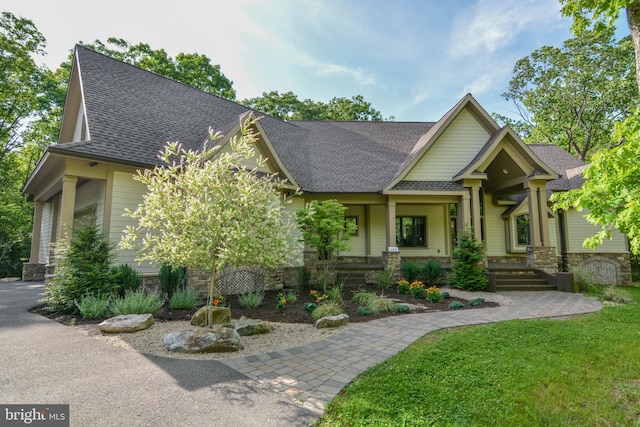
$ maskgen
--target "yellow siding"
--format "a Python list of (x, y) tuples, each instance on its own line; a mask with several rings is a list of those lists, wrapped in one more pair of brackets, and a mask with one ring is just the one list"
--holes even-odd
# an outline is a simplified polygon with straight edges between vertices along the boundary
[[(297, 211), (305, 208), (304, 198), (298, 197), (292, 197), (290, 203), (285, 203), (284, 207), (286, 213), (291, 221), (295, 221)], [(295, 253), (292, 260), (286, 265), (290, 266), (304, 266), (304, 259), (303, 252), (304, 246), (301, 242), (298, 249)], [(296, 229), (292, 234), (292, 238), (294, 241), (299, 242), (301, 238), (301, 233)]]
[(53, 206), (52, 202), (48, 202), (43, 204), (41, 227), (41, 235), (39, 251), (39, 262), (44, 264), (48, 264), (49, 260), (50, 252), (50, 246), (52, 234), (53, 220), (53, 215), (52, 210)]
[(365, 206), (348, 206), (344, 216), (357, 217), (358, 229), (358, 236), (352, 236), (348, 243), (351, 247), (350, 251), (341, 253), (341, 255), (348, 256), (366, 256), (366, 229)]
[[(133, 219), (128, 217), (124, 217), (125, 208), (135, 210), (142, 201), (143, 194), (145, 194), (147, 190), (145, 185), (133, 180), (133, 175), (129, 173), (118, 172), (114, 172), (113, 193), (109, 239), (117, 244), (119, 241), (127, 225), (135, 226), (138, 223)], [(157, 274), (158, 267), (147, 262), (140, 264), (135, 260), (136, 256), (134, 252), (129, 250), (125, 251), (118, 249), (115, 264), (122, 264), (126, 263), (144, 274)]]
[(506, 210), (506, 206), (494, 206), (491, 202), (491, 196), (487, 194), (484, 198), (484, 208), (485, 238), (488, 256), (505, 256), (507, 253), (505, 230), (505, 220), (502, 219), (501, 215)]
[[(255, 153), (253, 158), (243, 160), (241, 165), (249, 169), (253, 169), (257, 167), (257, 163), (259, 156), (259, 151), (253, 143), (254, 153)], [(274, 172), (265, 162), (258, 170), (264, 173), (272, 173)], [(217, 155), (224, 153), (231, 153), (231, 143), (227, 143), (219, 152)]]
[(599, 227), (596, 227), (585, 220), (584, 216), (587, 212), (587, 210), (579, 212), (573, 208), (566, 213), (567, 231), (568, 237), (567, 242), (567, 252), (585, 252), (600, 253), (623, 252), (627, 252), (625, 237), (620, 233), (615, 230), (612, 234), (612, 240), (604, 240), (603, 244), (594, 249), (584, 248), (583, 244), (584, 240), (599, 231)]
[(559, 256), (561, 253), (561, 248), (559, 247), (558, 232), (556, 222), (557, 224), (556, 218), (550, 218), (548, 219), (549, 223), (549, 237), (550, 241), (549, 246), (556, 248), (556, 252)]
[(382, 252), (386, 250), (386, 207), (382, 205), (372, 205), (370, 208), (370, 213), (371, 245), (371, 256), (376, 256), (374, 257), (382, 256)]
[(446, 240), (448, 237), (448, 226), (445, 221), (445, 206), (441, 205), (396, 205), (396, 216), (425, 216), (427, 223), (427, 248), (400, 248), (401, 256), (417, 257), (430, 256), (446, 256)]
[(466, 110), (462, 110), (456, 118), (434, 143), (423, 158), (419, 160), (406, 177), (405, 180), (410, 181), (448, 180), (463, 169), (476, 155), (480, 149), (487, 141), (490, 136), (477, 120)]

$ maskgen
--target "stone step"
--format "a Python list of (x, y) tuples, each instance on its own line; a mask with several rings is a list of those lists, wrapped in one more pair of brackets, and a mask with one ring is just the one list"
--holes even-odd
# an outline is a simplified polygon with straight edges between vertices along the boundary
[(548, 284), (522, 284), (516, 283), (504, 284), (500, 284), (496, 283), (496, 291), (500, 292), (501, 291), (546, 291), (557, 290), (556, 287)]

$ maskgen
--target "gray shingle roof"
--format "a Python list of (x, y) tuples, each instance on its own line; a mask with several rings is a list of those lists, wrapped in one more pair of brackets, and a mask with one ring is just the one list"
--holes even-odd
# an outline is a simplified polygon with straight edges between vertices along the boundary
[(464, 190), (464, 187), (460, 184), (455, 182), (449, 181), (399, 181), (391, 190), (402, 190), (425, 191), (457, 191)]
[(547, 165), (555, 172), (561, 176), (560, 179), (552, 181), (547, 184), (547, 189), (554, 191), (566, 191), (580, 187), (584, 181), (582, 175), (582, 171), (587, 167), (586, 163), (570, 154), (558, 146), (550, 144), (531, 144), (527, 146)]

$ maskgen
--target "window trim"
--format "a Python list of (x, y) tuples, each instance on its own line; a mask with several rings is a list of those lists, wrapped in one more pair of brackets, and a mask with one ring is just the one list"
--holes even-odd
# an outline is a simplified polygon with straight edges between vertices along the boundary
[[(413, 249), (428, 249), (428, 227), (427, 216), (411, 216), (407, 215), (405, 216), (396, 216), (395, 226), (396, 228), (396, 246), (400, 248)], [(398, 220), (400, 220), (400, 233), (401, 233), (403, 229), (402, 225), (403, 219), (407, 219), (409, 218), (413, 220), (417, 218), (424, 220), (424, 245), (420, 245), (404, 246), (401, 244), (403, 239), (401, 234), (398, 233)], [(413, 227), (415, 234), (415, 223)]]

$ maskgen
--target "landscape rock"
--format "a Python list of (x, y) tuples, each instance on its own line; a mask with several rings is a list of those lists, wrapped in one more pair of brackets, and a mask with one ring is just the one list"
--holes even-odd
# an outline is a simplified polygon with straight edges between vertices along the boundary
[(314, 324), (315, 328), (319, 329), (322, 328), (330, 328), (342, 326), (348, 324), (349, 320), (349, 316), (346, 314), (339, 314), (341, 315), (323, 317), (323, 318), (317, 320)]
[[(231, 319), (231, 312), (230, 308), (226, 307), (211, 307), (212, 324), (217, 325), (222, 325), (230, 323)], [(207, 326), (207, 316), (208, 306), (204, 306), (199, 309), (191, 318), (190, 324), (196, 326)]]
[(130, 333), (142, 330), (147, 329), (154, 324), (155, 320), (152, 314), (130, 314), (126, 315), (120, 315), (105, 320), (98, 325), (100, 330), (107, 333)]
[(240, 336), (248, 336), (268, 333), (272, 331), (273, 327), (270, 323), (265, 321), (252, 319), (242, 316), (235, 325), (235, 329)]
[(244, 348), (240, 341), (240, 336), (234, 329), (226, 327), (218, 327), (211, 329), (207, 329), (195, 331), (191, 330), (184, 330), (170, 333), (163, 336), (163, 343), (165, 348), (169, 351), (186, 353), (232, 352), (241, 350)]

